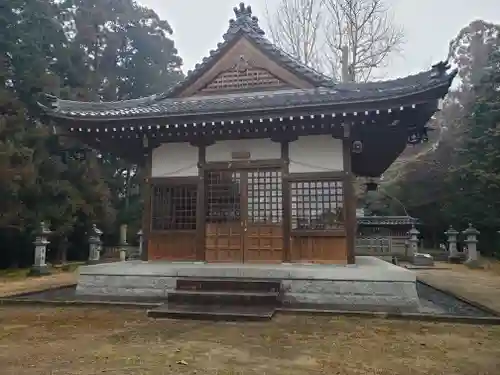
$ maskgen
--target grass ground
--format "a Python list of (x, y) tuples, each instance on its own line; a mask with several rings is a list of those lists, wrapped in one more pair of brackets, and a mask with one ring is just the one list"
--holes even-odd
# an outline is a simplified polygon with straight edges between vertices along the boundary
[(145, 317), (145, 312), (119, 309), (57, 308), (23, 307), (0, 307), (0, 366), (3, 375), (133, 374), (163, 375), (204, 374), (208, 375), (231, 374), (287, 375), (320, 374), (365, 375), (369, 374), (398, 375), (496, 375), (500, 366), (500, 327), (496, 327), (379, 320), (300, 316), (278, 316), (272, 322), (256, 323), (217, 323), (188, 321), (150, 320)]

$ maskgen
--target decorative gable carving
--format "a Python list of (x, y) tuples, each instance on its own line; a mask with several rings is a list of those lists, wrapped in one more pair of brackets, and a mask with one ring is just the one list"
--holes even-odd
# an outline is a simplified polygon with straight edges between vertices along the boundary
[(234, 91), (241, 90), (264, 89), (273, 89), (287, 87), (288, 85), (265, 69), (252, 66), (242, 55), (234, 66), (227, 70), (222, 72), (218, 75), (209, 83), (198, 92), (203, 93), (208, 93)]
[(264, 54), (255, 43), (244, 36), (240, 36), (223, 54), (219, 55), (209, 68), (204, 71), (202, 75), (193, 81), (176, 95), (176, 97), (187, 97), (197, 95), (210, 95), (230, 92), (268, 90), (283, 88), (310, 88), (314, 86)]

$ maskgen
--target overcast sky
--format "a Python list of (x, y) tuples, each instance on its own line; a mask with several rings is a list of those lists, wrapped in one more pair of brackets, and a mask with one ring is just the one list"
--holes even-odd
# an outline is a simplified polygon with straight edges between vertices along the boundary
[[(405, 30), (406, 42), (401, 56), (393, 59), (385, 74), (387, 78), (403, 76), (429, 68), (431, 64), (446, 58), (449, 40), (453, 39), (461, 28), (477, 18), (500, 24), (500, 0), (387, 0), (397, 21)], [(233, 7), (239, 4), (240, 0), (138, 0), (143, 4), (153, 8), (159, 15), (170, 23), (174, 30), (173, 38), (181, 56), (184, 60), (184, 71), (189, 70), (204, 57), (222, 40), (223, 33), (227, 30), (229, 19), (234, 17)], [(254, 14), (262, 20), (265, 18), (265, 0), (245, 0), (246, 5), (251, 5)], [(267, 0), (270, 8), (279, 0)]]

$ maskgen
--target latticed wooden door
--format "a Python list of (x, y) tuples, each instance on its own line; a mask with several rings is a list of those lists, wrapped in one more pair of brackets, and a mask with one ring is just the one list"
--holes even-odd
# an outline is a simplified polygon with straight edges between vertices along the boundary
[(281, 262), (283, 258), (283, 232), (282, 225), (283, 219), (282, 196), (282, 174), (280, 170), (268, 169), (256, 170), (224, 171), (212, 171), (207, 173), (207, 219), (206, 242), (206, 261), (211, 262), (247, 262), (270, 263)]
[(246, 172), (245, 180), (246, 190), (245, 218), (243, 235), (244, 253), (244, 262), (271, 263), (281, 263), (283, 259), (283, 218), (282, 171), (277, 169), (260, 169)]
[(243, 262), (243, 220), (241, 207), (243, 198), (242, 175), (239, 171), (209, 171), (206, 177), (207, 206), (206, 211), (206, 253), (205, 257), (208, 262)]

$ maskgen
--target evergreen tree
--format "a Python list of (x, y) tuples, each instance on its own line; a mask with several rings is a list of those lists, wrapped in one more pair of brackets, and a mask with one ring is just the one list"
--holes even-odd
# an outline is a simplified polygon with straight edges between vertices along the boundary
[[(8, 0), (8, 7), (0, 6), (0, 239), (6, 244), (0, 266), (19, 263), (30, 264), (32, 260), (32, 232), (41, 220), (49, 221), (54, 232), (49, 257), (53, 258), (57, 249), (57, 258), (64, 261), (68, 248), (80, 249), (80, 258), (84, 258), (87, 247), (83, 234), (93, 221), (102, 227), (112, 223), (118, 209), (120, 217), (139, 221), (141, 207), (138, 196), (130, 194), (139, 183), (137, 168), (111, 156), (86, 150), (84, 159), (72, 157), (84, 148), (81, 143), (73, 139), (64, 139), (52, 133), (52, 124), (44, 123), (37, 102), (42, 92), (78, 100), (118, 100), (138, 97), (165, 90), (181, 78), (181, 61), (169, 36), (171, 32), (169, 25), (150, 10), (140, 6), (131, 0)], [(79, 243), (68, 243), (76, 238)]]
[(451, 214), (464, 220), (468, 220), (485, 227), (500, 227), (500, 218), (498, 214), (500, 208), (500, 163), (500, 38), (497, 43), (498, 48), (494, 48), (489, 54), (483, 76), (479, 83), (474, 86), (475, 97), (467, 126), (459, 152), (458, 159), (459, 165), (451, 171), (450, 182), (459, 187), (459, 195), (463, 199), (456, 199), (455, 203), (449, 207)]

